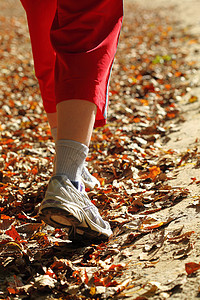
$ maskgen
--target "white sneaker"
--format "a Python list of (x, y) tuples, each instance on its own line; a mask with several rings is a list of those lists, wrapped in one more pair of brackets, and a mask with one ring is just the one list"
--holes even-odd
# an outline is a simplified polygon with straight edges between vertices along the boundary
[(84, 165), (82, 170), (81, 177), (82, 180), (85, 186), (86, 187), (90, 189), (94, 189), (95, 187), (100, 188), (100, 183), (94, 176), (90, 174), (86, 165)]
[(90, 238), (107, 239), (111, 234), (112, 236), (112, 231), (108, 222), (103, 220), (99, 213), (98, 209), (93, 205), (85, 192), (81, 192), (77, 190), (68, 178), (64, 175), (54, 175), (50, 180), (45, 197), (42, 202), (39, 212), (40, 217), (48, 224), (56, 228), (60, 228), (67, 227), (69, 230), (69, 238), (72, 240), (76, 240), (81, 237)]
[[(82, 170), (81, 177), (83, 184), (84, 182), (85, 187), (90, 189), (91, 190), (95, 188), (95, 187), (100, 188), (100, 183), (97, 179), (97, 178), (90, 174), (90, 173), (87, 167), (87, 162), (85, 162), (85, 163)], [(56, 156), (54, 156), (54, 160), (53, 177), (55, 174), (55, 168), (56, 160)]]

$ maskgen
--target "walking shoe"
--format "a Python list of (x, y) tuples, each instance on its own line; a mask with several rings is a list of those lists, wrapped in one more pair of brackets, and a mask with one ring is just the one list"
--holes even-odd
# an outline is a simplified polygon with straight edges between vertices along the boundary
[(45, 197), (41, 204), (39, 212), (40, 217), (48, 224), (56, 228), (68, 228), (68, 235), (71, 240), (78, 240), (80, 237), (94, 239), (98, 238), (103, 239), (107, 239), (111, 234), (112, 236), (112, 231), (108, 222), (103, 220), (99, 213), (98, 209), (93, 205), (85, 192), (81, 192), (77, 189), (74, 186), (68, 178), (64, 175), (54, 175), (50, 180)]
[(90, 189), (94, 189), (95, 187), (100, 188), (100, 183), (93, 175), (92, 176), (88, 170), (86, 165), (84, 165), (82, 170), (81, 177), (82, 180), (85, 186)]
[[(97, 178), (90, 174), (90, 173), (87, 167), (87, 163), (85, 163), (82, 170), (81, 177), (83, 184), (84, 182), (85, 187), (90, 189), (91, 190), (95, 188), (95, 187), (100, 188), (100, 183), (97, 179)], [(54, 156), (54, 160), (53, 177), (55, 174), (55, 168), (56, 160), (56, 156)]]

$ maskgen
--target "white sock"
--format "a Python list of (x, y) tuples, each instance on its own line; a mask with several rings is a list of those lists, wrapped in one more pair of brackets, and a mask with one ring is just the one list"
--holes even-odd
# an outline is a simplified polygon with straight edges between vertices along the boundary
[(82, 169), (89, 150), (87, 146), (83, 144), (76, 141), (70, 140), (66, 140), (62, 139), (64, 140), (58, 140), (56, 143), (56, 175), (66, 175), (69, 179), (71, 181), (76, 182), (80, 181), (81, 177)]

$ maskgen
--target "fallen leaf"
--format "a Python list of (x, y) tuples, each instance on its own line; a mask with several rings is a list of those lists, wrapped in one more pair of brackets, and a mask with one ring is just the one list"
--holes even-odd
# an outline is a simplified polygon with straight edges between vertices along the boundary
[(196, 96), (191, 96), (189, 100), (188, 101), (189, 103), (193, 103), (198, 101), (198, 97)]
[(180, 259), (188, 255), (192, 251), (194, 247), (193, 244), (189, 243), (187, 246), (187, 247), (180, 249), (177, 251), (173, 253), (173, 257), (176, 259)]
[(185, 264), (185, 269), (188, 275), (189, 275), (195, 272), (200, 269), (200, 263), (190, 262)]
[(44, 289), (42, 288), (46, 287), (50, 289), (53, 289), (54, 288), (57, 281), (48, 275), (41, 275), (37, 277), (34, 280), (34, 287), (38, 288), (39, 289)]
[(20, 236), (13, 225), (12, 224), (11, 229), (7, 230), (5, 233), (11, 237), (16, 241), (20, 242), (22, 240)]
[(183, 242), (189, 241), (189, 237), (195, 232), (193, 231), (189, 231), (191, 232), (187, 232), (183, 234), (173, 237), (169, 237), (166, 239), (170, 242), (178, 243)]

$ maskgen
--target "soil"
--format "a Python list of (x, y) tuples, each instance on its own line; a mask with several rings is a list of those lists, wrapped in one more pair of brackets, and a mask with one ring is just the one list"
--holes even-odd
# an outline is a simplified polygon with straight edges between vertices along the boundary
[[(195, 231), (193, 238), (194, 244), (194, 249), (186, 258), (178, 259), (173, 259), (173, 254), (174, 250), (172, 246), (167, 249), (160, 249), (156, 255), (159, 257), (159, 262), (154, 265), (149, 267), (147, 262), (147, 268), (140, 273), (143, 283), (150, 281), (154, 281), (165, 284), (176, 279), (178, 275), (182, 276), (185, 272), (185, 263), (200, 260), (200, 252), (199, 250), (200, 242), (199, 238), (200, 234), (200, 226), (199, 208), (192, 205), (195, 199), (199, 199), (200, 186), (197, 184), (190, 184), (193, 177), (200, 179), (200, 175), (199, 168), (195, 168), (192, 162), (181, 166), (175, 174), (170, 174), (172, 178), (169, 184), (173, 186), (179, 186), (188, 188), (190, 192), (190, 196), (174, 207), (167, 209), (161, 213), (157, 213), (157, 216), (162, 217), (164, 215), (176, 214), (182, 217), (178, 220), (173, 222), (168, 226), (167, 231), (171, 231), (184, 226), (184, 231)], [(194, 86), (192, 87), (181, 101), (180, 105), (184, 122), (180, 124), (176, 124), (174, 131), (168, 135), (169, 140), (166, 144), (161, 141), (162, 146), (167, 150), (172, 149), (181, 153), (186, 153), (189, 149), (200, 148), (200, 101), (189, 104), (188, 99), (195, 94), (199, 99), (200, 95), (200, 70), (198, 69), (196, 73), (191, 75), (190, 79)], [(186, 33), (190, 33), (196, 35), (200, 35), (200, 21), (199, 17), (200, 3), (198, 0), (191, 1), (187, 0), (179, 1), (175, 0), (165, 1), (160, 0), (148, 1), (143, 0), (139, 1), (133, 1), (143, 7), (152, 9), (159, 8), (165, 16), (170, 12), (170, 16), (177, 20), (179, 28), (182, 28)], [(157, 297), (155, 295), (152, 299), (182, 299), (199, 299), (199, 291), (200, 273), (195, 277), (188, 277), (181, 290), (172, 295), (165, 293)], [(186, 45), (184, 50), (189, 54), (186, 58), (190, 61), (195, 61), (199, 69), (200, 66), (200, 44), (195, 44), (191, 45)], [(132, 261), (137, 261), (137, 254)], [(138, 267), (133, 271), (137, 273)], [(148, 241), (149, 237), (144, 237)]]
[[(200, 188), (198, 184), (190, 184), (193, 177), (200, 178), (199, 168), (194, 168), (194, 164), (191, 162), (180, 167), (176, 174), (170, 174), (172, 178), (170, 182), (171, 186), (179, 186), (188, 188), (190, 192), (190, 196), (174, 207), (167, 209), (161, 213), (157, 213), (157, 216), (162, 217), (164, 215), (176, 214), (182, 217), (178, 220), (173, 222), (168, 226), (167, 231), (171, 231), (184, 226), (184, 231), (195, 231), (193, 238), (194, 244), (194, 249), (186, 258), (178, 259), (173, 259), (173, 254), (174, 250), (172, 246), (166, 249), (160, 249), (156, 255), (160, 261), (153, 266), (148, 266), (149, 262), (146, 262), (147, 268), (140, 273), (143, 283), (150, 281), (155, 281), (164, 284), (174, 280), (179, 276), (185, 275), (185, 263), (200, 260), (200, 252), (199, 250), (200, 242), (199, 238), (200, 234), (200, 226), (199, 208), (192, 205), (195, 199), (199, 199)], [(186, 153), (188, 149), (199, 148), (200, 144), (200, 101), (189, 104), (188, 99), (195, 94), (199, 99), (200, 95), (200, 69), (189, 78), (194, 85), (181, 101), (180, 105), (184, 119), (184, 123), (176, 124), (175, 130), (169, 134), (167, 143), (160, 142), (166, 150), (172, 149), (181, 153)], [(174, 0), (166, 1), (158, 0), (150, 1), (146, 0), (138, 1), (133, 2), (143, 7), (152, 9), (159, 8), (165, 16), (170, 12), (170, 17), (177, 20), (179, 28), (182, 28), (186, 33), (190, 33), (196, 35), (200, 35), (200, 21), (199, 17), (200, 3), (198, 0), (191, 1), (187, 0), (180, 1)], [(187, 277), (186, 281), (182, 286), (182, 291), (177, 290), (175, 294), (171, 295), (164, 293), (158, 297), (154, 296), (152, 299), (183, 299), (199, 299), (199, 285), (200, 279), (199, 274), (195, 277)], [(189, 54), (186, 58), (190, 61), (195, 61), (198, 67), (200, 67), (200, 44), (195, 44), (191, 45), (186, 45), (184, 50)], [(137, 254), (133, 260), (137, 261)], [(137, 273), (138, 267), (133, 271)], [(148, 241), (149, 237), (144, 237)]]

